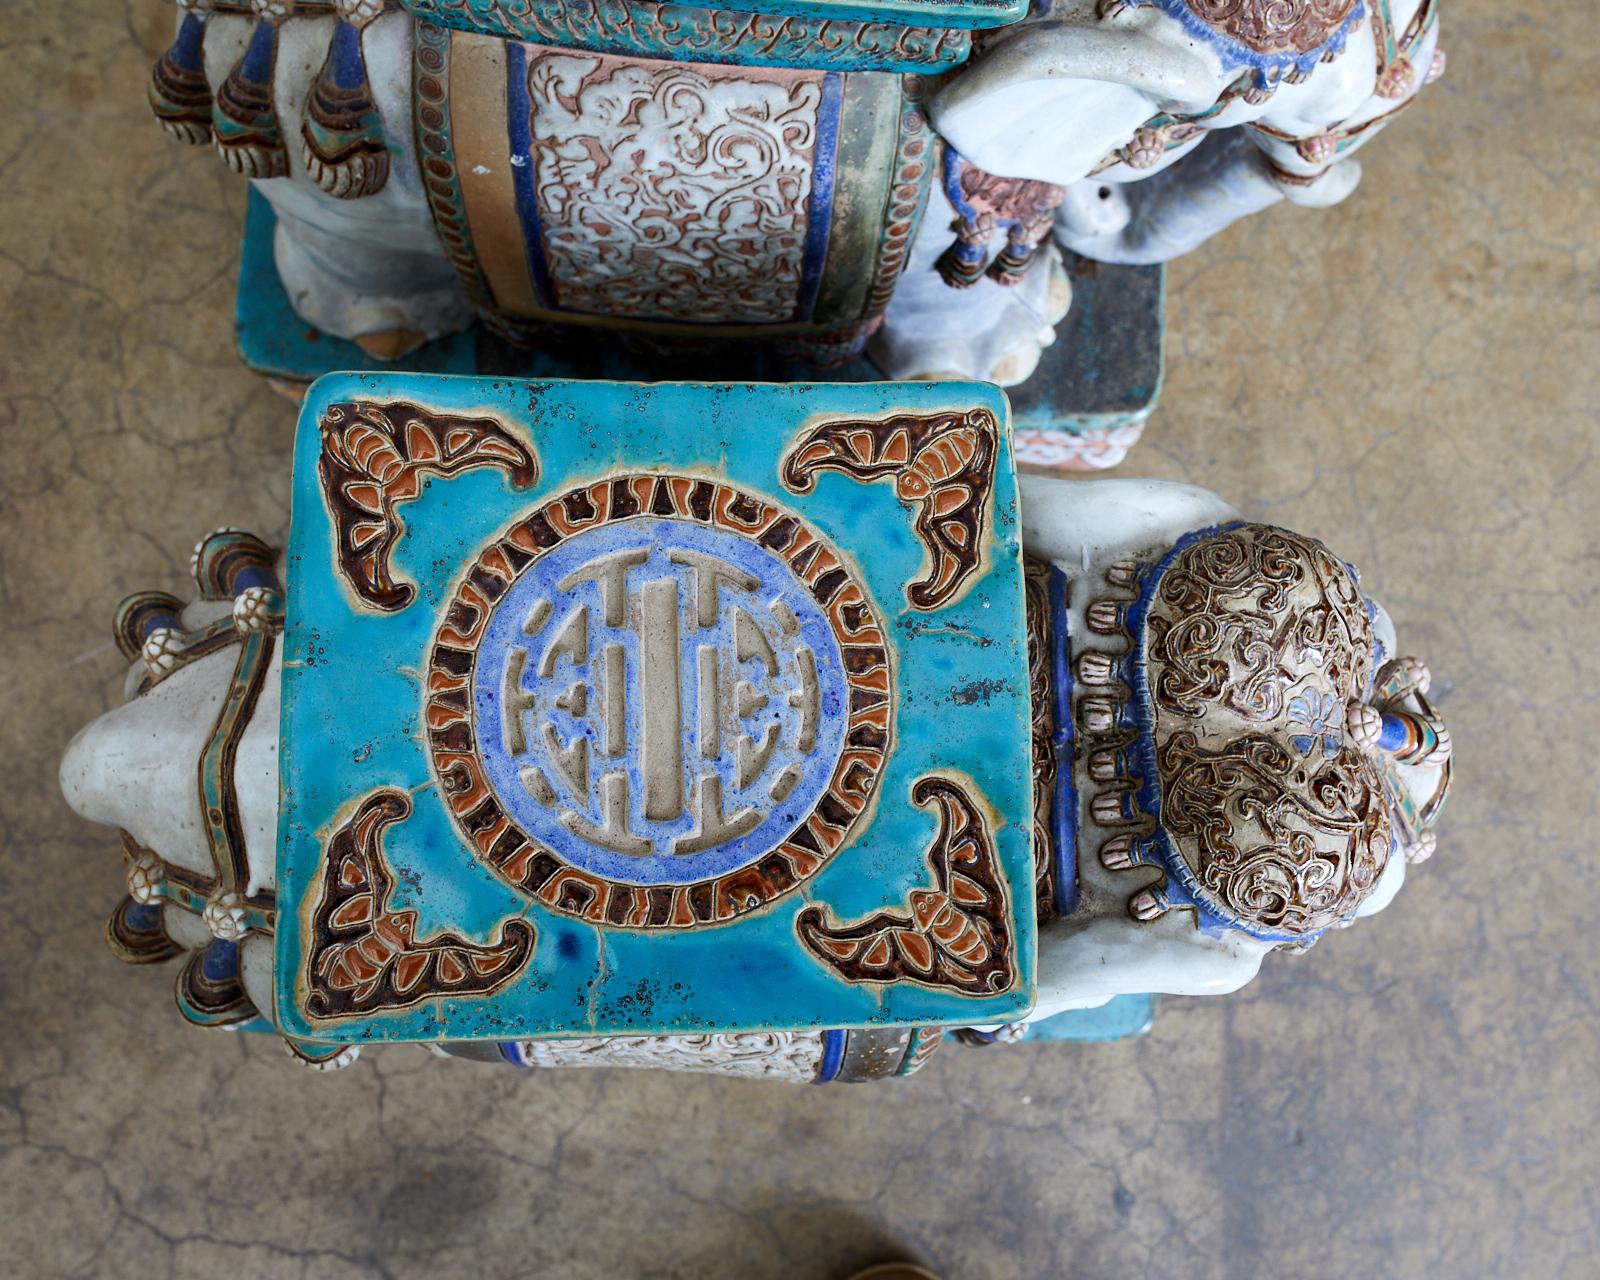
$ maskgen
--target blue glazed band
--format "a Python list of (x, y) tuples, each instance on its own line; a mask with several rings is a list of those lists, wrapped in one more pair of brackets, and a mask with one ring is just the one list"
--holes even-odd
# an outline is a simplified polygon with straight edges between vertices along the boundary
[(253, 566), (239, 570), (232, 584), (232, 593), (236, 598), (247, 590), (258, 587), (276, 591), (278, 585), (273, 570), (267, 567)]
[(187, 11), (183, 19), (177, 36), (169, 51), (169, 55), (177, 66), (188, 71), (203, 71), (203, 43), (206, 23), (195, 11)]
[(245, 82), (271, 87), (276, 52), (277, 28), (273, 23), (263, 21), (257, 24), (253, 31), (246, 53), (239, 67), (238, 74)]
[(796, 320), (807, 320), (812, 317), (821, 283), (833, 217), (833, 206), (836, 181), (837, 141), (844, 80), (839, 72), (829, 72), (824, 77), (818, 115), (811, 188), (807, 206), (807, 225), (802, 270), (801, 286), (795, 313)]
[(813, 1083), (819, 1085), (831, 1083), (837, 1078), (843, 1060), (845, 1045), (848, 1033), (843, 1030), (828, 1030), (823, 1033), (823, 1050), (821, 1060)]
[(1405, 721), (1399, 717), (1392, 714), (1384, 713), (1377, 745), (1383, 750), (1392, 753), (1398, 751), (1408, 743), (1410, 736), (1410, 731)]
[(235, 942), (223, 939), (214, 939), (208, 946), (203, 954), (202, 962), (202, 972), (207, 979), (213, 982), (221, 982), (237, 977), (239, 971), (238, 948)]
[(355, 90), (363, 88), (366, 83), (366, 74), (359, 29), (341, 20), (336, 29), (329, 48), (329, 62), (333, 70), (335, 83), (340, 89)]
[(541, 306), (554, 309), (558, 303), (546, 260), (536, 192), (537, 164), (533, 151), (531, 133), (532, 105), (528, 79), (526, 47), (512, 42), (507, 47), (507, 107), (516, 208), (523, 236), (530, 281)]
[(141, 903), (131, 900), (124, 914), (126, 922), (131, 929), (138, 932), (151, 932), (162, 926), (161, 907), (155, 903)]
[(1067, 610), (1066, 578), (1059, 568), (1052, 565), (1049, 580), (1049, 601), (1052, 619), (1052, 651), (1054, 698), (1056, 789), (1052, 811), (1054, 867), (1054, 898), (1057, 915), (1065, 917), (1075, 909), (1078, 901), (1076, 849), (1077, 798), (1073, 768), (1073, 733), (1070, 617)]

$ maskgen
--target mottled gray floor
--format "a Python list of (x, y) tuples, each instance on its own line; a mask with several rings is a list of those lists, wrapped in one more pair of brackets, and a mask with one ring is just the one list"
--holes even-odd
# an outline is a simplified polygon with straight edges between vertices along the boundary
[(1125, 470), (1215, 487), (1257, 515), (1322, 536), (1354, 561), (1444, 683), (1461, 773), (1438, 853), (1387, 914), (1298, 958), (1273, 957), (1259, 983), (1232, 999), (1169, 1002), (1150, 1037), (1109, 1047), (946, 1050), (901, 1088), (811, 1090), (670, 1076), (493, 1072), (394, 1049), (329, 1079), (294, 1069), (273, 1044), (186, 1028), (172, 1007), (168, 974), (122, 969), (103, 951), (100, 922), (122, 890), (114, 837), (73, 818), (56, 794), (56, 758), (72, 730), (114, 699), (120, 668), (106, 626), (118, 597), (134, 587), (178, 587), (194, 537), (221, 523), (282, 532), (292, 412), (231, 354), (232, 279), (244, 191), (210, 156), (166, 144), (142, 105), (146, 72), (169, 18), (158, 0), (37, 0), (6, 15), (0, 93), (0, 683), (5, 784), (0, 790), (0, 1271), (25, 1277), (833, 1276), (904, 1248), (950, 1276), (1595, 1276), (1600, 1102), (1594, 890), (1600, 549), (1596, 466), (1595, 28), (1587, 0), (1548, 0), (1525, 15), (1491, 0), (1445, 0), (1450, 74), (1365, 157), (1364, 188), (1336, 212), (1278, 210), (1180, 264), (1172, 274), (1170, 375), (1162, 410)]

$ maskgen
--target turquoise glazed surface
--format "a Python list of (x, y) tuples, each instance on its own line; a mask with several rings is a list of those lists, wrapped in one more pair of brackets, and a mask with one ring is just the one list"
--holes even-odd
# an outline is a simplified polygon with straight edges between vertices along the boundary
[[(1017, 22), (1029, 12), (1028, 0), (719, 0), (718, 9), (773, 15), (790, 15), (811, 19), (890, 23), (929, 28), (987, 28)], [(499, 35), (521, 35), (529, 25), (528, 5), (515, 5), (505, 0), (402, 0), (406, 8), (420, 18), (461, 29)], [(612, 0), (611, 13), (622, 9)], [(606, 12), (606, 3), (595, 6)]]
[(411, 6), (417, 17), (448, 28), (541, 45), (693, 63), (934, 74), (960, 66), (970, 54), (973, 21), (907, 23), (907, 18), (892, 12), (853, 17), (823, 6), (780, 12), (772, 6), (742, 11), (739, 5), (712, 8), (646, 0), (610, 0), (606, 3), (529, 7), (513, 15), (502, 10), (488, 25), (441, 0), (419, 0)]
[[(1032, 1007), (1035, 950), (1026, 648), (1015, 487), (1004, 394), (978, 384), (655, 385), (341, 373), (315, 383), (299, 420), (287, 579), (278, 865), (277, 1014), (284, 1033), (319, 1041), (426, 1040), (1008, 1022)], [(828, 618), (854, 589), (850, 618), (881, 623), (891, 729), (881, 754), (858, 750), (858, 708), (885, 701)], [(775, 871), (763, 857), (808, 810), (846, 828), (837, 847)], [(973, 563), (931, 538), (920, 515), (983, 491)], [(587, 503), (596, 494), (611, 514), (524, 554), (511, 544), (559, 525)], [(867, 437), (819, 436), (828, 426), (876, 424), (876, 470), (858, 455)], [(756, 506), (781, 516), (759, 543), (735, 527)], [(851, 822), (828, 817), (833, 796), (860, 808)], [(882, 423), (938, 423), (898, 437)], [(508, 829), (483, 835), (487, 812)]]

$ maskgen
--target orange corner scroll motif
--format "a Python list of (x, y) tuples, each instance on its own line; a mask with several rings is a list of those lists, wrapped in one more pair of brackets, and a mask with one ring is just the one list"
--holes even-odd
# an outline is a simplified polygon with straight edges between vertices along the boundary
[(396, 878), (382, 855), (383, 829), (410, 816), (413, 805), (404, 791), (384, 787), (364, 797), (352, 818), (337, 830), (326, 848), (321, 893), (310, 924), (306, 961), (307, 1009), (318, 1018), (336, 1018), (409, 1007), (431, 998), (491, 995), (523, 971), (533, 952), (536, 931), (526, 920), (504, 920), (495, 939), (479, 946), (450, 931), (420, 939), (416, 936), (417, 912), (389, 908)]
[(984, 542), (991, 519), (992, 494), (999, 446), (999, 427), (993, 414), (984, 408), (958, 413), (899, 415), (880, 420), (846, 420), (823, 423), (807, 431), (787, 454), (780, 469), (784, 485), (794, 493), (811, 492), (817, 472), (836, 471), (866, 483), (892, 477), (896, 498), (914, 513), (913, 529), (929, 556), (923, 576), (906, 587), (907, 600), (918, 610), (934, 611), (960, 599), (984, 562)]
[(910, 793), (914, 804), (935, 809), (939, 827), (927, 854), (935, 885), (910, 891), (907, 912), (882, 911), (852, 925), (834, 925), (828, 908), (809, 906), (798, 916), (795, 927), (804, 946), (848, 982), (911, 983), (973, 996), (989, 996), (1009, 990), (1016, 982), (1015, 947), (1008, 907), (1008, 896), (991, 833), (980, 804), (962, 782), (932, 774), (919, 779)]
[(535, 454), (493, 419), (444, 415), (407, 403), (350, 402), (330, 406), (319, 421), (323, 449), (318, 466), (325, 501), (335, 530), (337, 568), (361, 600), (385, 612), (399, 612), (415, 598), (415, 586), (394, 580), (388, 559), (406, 530), (396, 507), (419, 496), (425, 475), (449, 477), (480, 467), (501, 467), (517, 488), (528, 488), (537, 482), (539, 470)]

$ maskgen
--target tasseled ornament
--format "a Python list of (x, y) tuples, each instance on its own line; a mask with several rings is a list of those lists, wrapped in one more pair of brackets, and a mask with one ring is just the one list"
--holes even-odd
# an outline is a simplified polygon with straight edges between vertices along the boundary
[[(1063, 188), (1035, 180), (1011, 178), (990, 174), (971, 163), (946, 144), (942, 168), (945, 192), (957, 216), (951, 227), (957, 237), (935, 262), (935, 268), (946, 285), (960, 290), (971, 286), (986, 274), (996, 283), (1009, 286), (1019, 282), (1032, 264), (1038, 244), (1048, 234), (1055, 212), (1066, 195)], [(1007, 232), (1007, 243), (991, 266), (988, 260), (988, 243), (1001, 228)]]
[(988, 260), (985, 242), (973, 243), (967, 236), (967, 225), (958, 221), (953, 227), (958, 237), (940, 256), (935, 263), (935, 269), (947, 286), (958, 289), (965, 289), (976, 283), (983, 276)]
[(1322, 165), (1330, 163), (1337, 155), (1339, 138), (1336, 134), (1326, 133), (1298, 139), (1295, 144), (1297, 153), (1307, 164)]
[(371, 95), (362, 48), (362, 31), (378, 12), (372, 7), (345, 0), (323, 67), (308, 99), (302, 133), (302, 160), (311, 178), (329, 195), (346, 200), (369, 196), (383, 189), (390, 172), (390, 160), (382, 121)]
[(173, 44), (154, 67), (149, 88), (150, 104), (163, 130), (185, 144), (202, 145), (212, 140), (212, 95), (204, 72), (203, 57), (205, 19), (195, 5), (188, 5)]
[(1026, 230), (1020, 226), (1010, 229), (1005, 247), (989, 266), (986, 273), (991, 280), (1000, 285), (1009, 287), (1020, 283), (1033, 263), (1038, 244), (1029, 242)]
[(251, 0), (258, 20), (245, 54), (218, 91), (213, 111), (213, 127), (218, 153), (235, 173), (255, 179), (282, 177), (288, 173), (288, 159), (275, 107), (273, 87), (277, 50), (278, 25), (289, 14), (285, 0)]

